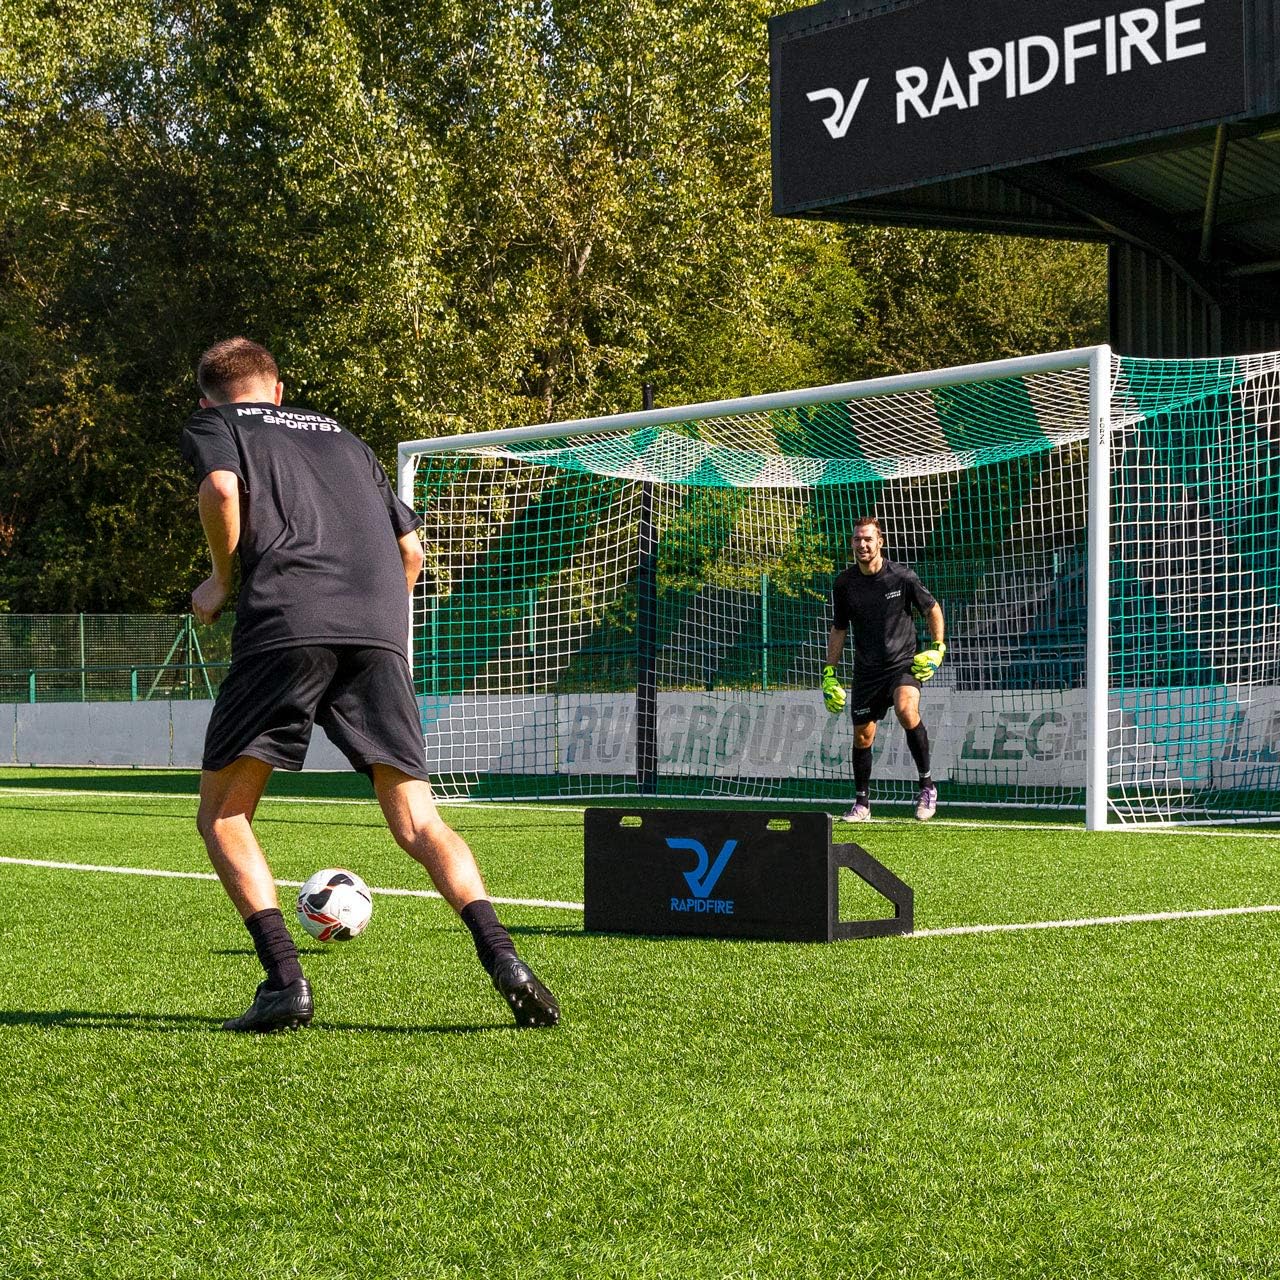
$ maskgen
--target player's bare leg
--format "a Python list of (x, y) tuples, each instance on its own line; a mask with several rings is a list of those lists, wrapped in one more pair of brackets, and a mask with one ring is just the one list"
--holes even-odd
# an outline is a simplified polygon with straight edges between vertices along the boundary
[(894, 705), (895, 713), (900, 724), (905, 731), (909, 731), (920, 723), (919, 705), (920, 697), (920, 689), (909, 685), (900, 685), (894, 691)]
[(372, 769), (375, 791), (387, 824), (398, 844), (425, 868), (435, 887), (454, 910), (460, 914), (470, 903), (488, 897), (482, 878), (469, 845), (440, 818), (429, 783), (409, 776), (389, 765), (375, 764)]
[(244, 920), (261, 910), (279, 907), (272, 873), (251, 826), (259, 802), (272, 772), (272, 765), (246, 755), (219, 771), (204, 771), (201, 776), (197, 827), (203, 839), (212, 865), (231, 901)]
[(197, 824), (216, 874), (246, 925), (267, 976), (260, 985), (248, 1011), (223, 1023), (224, 1030), (243, 1032), (269, 1032), (305, 1026), (313, 1017), (312, 992), (300, 968), (296, 947), (282, 918), (271, 870), (252, 830), (252, 821), (273, 767), (252, 757), (241, 757), (225, 768), (202, 773)]
[(470, 847), (439, 815), (429, 784), (386, 764), (372, 765), (373, 784), (382, 812), (397, 843), (426, 869), (435, 887), (458, 914), (471, 932), (480, 961), (511, 1008), (519, 1027), (553, 1026), (559, 1021), (560, 1008), (553, 994), (519, 957), (508, 933), (495, 914)]

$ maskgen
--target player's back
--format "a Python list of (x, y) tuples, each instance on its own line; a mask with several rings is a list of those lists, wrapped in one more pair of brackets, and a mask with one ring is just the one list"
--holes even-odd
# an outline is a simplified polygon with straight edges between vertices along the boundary
[(308, 643), (354, 643), (404, 650), (408, 636), (408, 594), (396, 539), (414, 525), (412, 514), (395, 496), (377, 459), (360, 439), (325, 413), (267, 403), (233, 403), (206, 409), (193, 416), (184, 431), (184, 451), (197, 468), (222, 466), (238, 474), (244, 490), (240, 546), (241, 580), (233, 645), (236, 655)]

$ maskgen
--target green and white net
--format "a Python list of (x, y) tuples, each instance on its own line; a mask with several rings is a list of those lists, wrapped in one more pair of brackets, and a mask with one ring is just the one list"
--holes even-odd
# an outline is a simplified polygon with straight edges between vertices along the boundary
[(1108, 799), (1113, 814), (1127, 820), (1256, 819), (1280, 814), (1280, 457), (1280, 354), (1189, 361), (1118, 360), (1111, 410), (1110, 501)]
[[(1106, 753), (1111, 816), (1129, 820), (1266, 815), (1280, 796), (1280, 633), (1274, 613), (1280, 590), (1280, 428), (1276, 356), (1210, 361), (1111, 361), (1102, 403), (1110, 396), (1109, 724), (1091, 727), (1086, 689), (1090, 377), (1085, 351), (1071, 368), (993, 365), (989, 376), (894, 388), (885, 380), (802, 394), (815, 402), (779, 405), (779, 396), (593, 421), (587, 433), (476, 440), (463, 450), (435, 441), (406, 447), (416, 507), (424, 516), (427, 567), (415, 608), (413, 659), (430, 766), (442, 797), (568, 797), (635, 796), (850, 802), (852, 724), (826, 712), (817, 689), (830, 622), (830, 591), (858, 517), (875, 513), (886, 531), (888, 557), (911, 565), (941, 603), (947, 620), (948, 658), (921, 695), (942, 802), (1078, 807), (1084, 803), (1089, 733)], [(918, 782), (902, 733), (890, 713), (876, 737), (873, 806), (911, 801)], [(839, 675), (852, 683), (851, 643)]]

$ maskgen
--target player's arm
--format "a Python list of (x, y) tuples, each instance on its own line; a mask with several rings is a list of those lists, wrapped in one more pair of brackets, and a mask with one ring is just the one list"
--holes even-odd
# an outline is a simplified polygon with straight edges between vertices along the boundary
[(420, 538), (416, 529), (398, 537), (398, 544), (405, 573), (408, 592), (411, 596), (422, 570), (425, 560)]
[(941, 665), (947, 650), (945, 639), (945, 621), (940, 605), (935, 602), (922, 612), (931, 638), (930, 646), (915, 655), (912, 665), (912, 673), (923, 682), (931, 678)]
[(231, 471), (213, 470), (203, 478), (198, 491), (198, 511), (212, 561), (212, 573), (192, 592), (192, 610), (200, 624), (209, 624), (217, 620), (231, 593), (234, 569), (234, 555), (240, 539), (241, 519), (239, 477)]
[(834, 668), (841, 658), (847, 634), (847, 630), (832, 627), (829, 632), (826, 653), (826, 665)]
[(931, 608), (925, 611), (924, 618), (932, 640), (935, 647), (945, 643), (945, 623), (943, 613), (939, 604), (935, 603)]
[(822, 671), (821, 689), (826, 709), (834, 714), (843, 710), (846, 700), (846, 694), (836, 675), (835, 668), (842, 654), (847, 631), (833, 626), (829, 632), (826, 653), (826, 662)]

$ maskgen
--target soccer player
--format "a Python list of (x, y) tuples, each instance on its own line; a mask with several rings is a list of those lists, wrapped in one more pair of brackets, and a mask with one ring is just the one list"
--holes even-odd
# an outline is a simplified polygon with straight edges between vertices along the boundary
[[(842, 655), (849, 626), (853, 625), (855, 646), (851, 715), (854, 727), (854, 804), (842, 817), (847, 822), (869, 821), (873, 745), (878, 723), (892, 704), (920, 776), (914, 816), (922, 822), (933, 818), (937, 807), (937, 789), (932, 778), (928, 735), (919, 713), (920, 688), (937, 671), (946, 653), (943, 610), (910, 568), (885, 558), (883, 533), (877, 517), (859, 519), (850, 543), (855, 563), (837, 576), (833, 590), (833, 620), (829, 634), (821, 688), (827, 710), (838, 714), (847, 702), (834, 670)], [(917, 653), (913, 608), (924, 617), (931, 639), (930, 647)]]
[(555, 1025), (559, 1003), (522, 960), (494, 911), (472, 853), (463, 839), (440, 819), (430, 788), (418, 711), (407, 660), (411, 594), (424, 560), (415, 513), (398, 499), (370, 448), (331, 416), (282, 406), (283, 388), (272, 354), (246, 338), (230, 338), (204, 352), (197, 371), (201, 408), (184, 425), (180, 449), (194, 470), (200, 518), (212, 558), (212, 572), (192, 593), (192, 611), (203, 625), (216, 620), (231, 596), (236, 555), (241, 571), (230, 667), (212, 711), (205, 741), (197, 825), (219, 879), (243, 919), (266, 974), (247, 1012), (222, 1024), (232, 1032), (269, 1032), (311, 1023), (313, 995), (278, 904), (272, 873), (252, 829), (254, 813), (274, 768), (301, 769), (314, 723), (318, 723), (355, 768), (368, 775), (389, 828), (401, 847), (424, 866), (437, 889), (470, 929), (480, 960), (521, 1027)]

